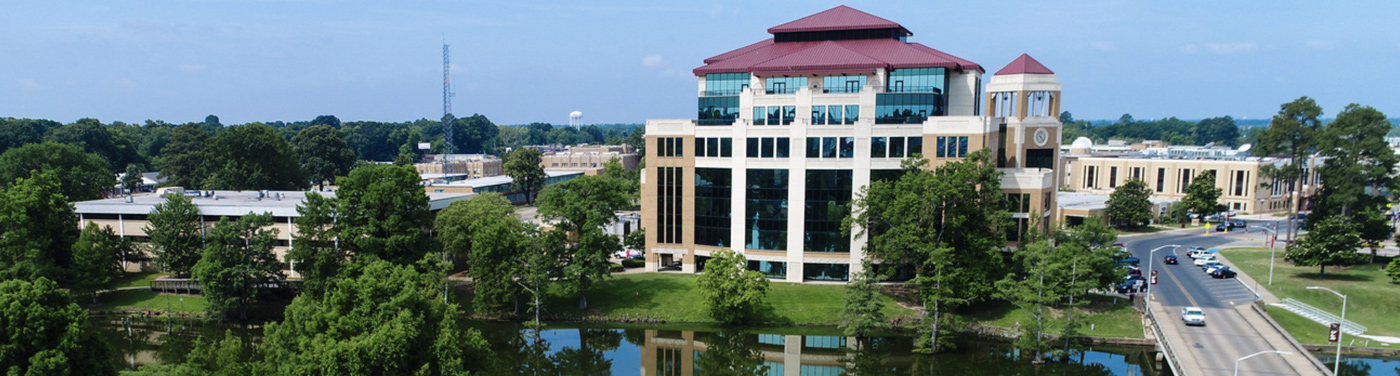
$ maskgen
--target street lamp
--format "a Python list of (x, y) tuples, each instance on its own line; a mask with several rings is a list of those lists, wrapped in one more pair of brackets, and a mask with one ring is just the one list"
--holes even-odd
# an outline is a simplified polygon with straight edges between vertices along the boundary
[[(1268, 285), (1271, 286), (1273, 277), (1276, 251), (1275, 245), (1277, 237), (1276, 228), (1272, 228), (1265, 226), (1260, 226), (1259, 228), (1270, 233), (1271, 237), (1269, 241), (1270, 249), (1271, 250), (1270, 267)], [(1257, 280), (1256, 282), (1256, 288), (1257, 286)]]
[[(1150, 278), (1153, 267), (1153, 263), (1155, 259), (1155, 252), (1171, 247), (1174, 250), (1181, 245), (1171, 244), (1155, 248), (1149, 252), (1148, 273), (1148, 278)], [(1151, 286), (1150, 279), (1147, 284), (1148, 288), (1148, 292), (1150, 295), (1150, 284)]]
[(1274, 353), (1284, 355), (1292, 354), (1291, 352), (1274, 350), (1266, 350), (1262, 351), (1239, 358), (1235, 362), (1234, 376), (1238, 376), (1239, 372), (1239, 363), (1244, 360), (1260, 355), (1270, 353)]
[(1338, 374), (1341, 361), (1341, 357), (1340, 353), (1342, 341), (1342, 337), (1344, 334), (1344, 330), (1347, 296), (1329, 288), (1317, 286), (1309, 286), (1305, 289), (1312, 290), (1324, 290), (1332, 293), (1342, 298), (1343, 302), (1342, 310), (1341, 321), (1338, 325), (1337, 349), (1336, 362), (1334, 366), (1334, 375)]

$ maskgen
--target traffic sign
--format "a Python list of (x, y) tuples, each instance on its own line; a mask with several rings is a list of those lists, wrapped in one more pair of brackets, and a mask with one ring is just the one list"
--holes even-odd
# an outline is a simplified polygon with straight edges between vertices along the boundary
[(1329, 342), (1335, 343), (1339, 342), (1340, 334), (1340, 325), (1341, 324), (1337, 323), (1330, 324), (1329, 338)]

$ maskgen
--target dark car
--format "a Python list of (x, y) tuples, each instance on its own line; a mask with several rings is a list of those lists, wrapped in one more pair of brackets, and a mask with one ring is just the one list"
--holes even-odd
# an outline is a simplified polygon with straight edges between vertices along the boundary
[(1247, 224), (1245, 220), (1231, 220), (1227, 222), (1221, 222), (1220, 224), (1216, 225), (1215, 230), (1218, 231), (1233, 230), (1239, 228), (1245, 228)]
[(1118, 261), (1118, 264), (1122, 266), (1129, 266), (1136, 267), (1140, 265), (1140, 259), (1135, 257), (1128, 257)]
[(1164, 263), (1167, 264), (1178, 264), (1178, 257), (1175, 255), (1169, 255), (1171, 254), (1164, 256)]
[(1227, 266), (1222, 266), (1217, 268), (1210, 273), (1213, 278), (1235, 278), (1237, 273), (1231, 269)]

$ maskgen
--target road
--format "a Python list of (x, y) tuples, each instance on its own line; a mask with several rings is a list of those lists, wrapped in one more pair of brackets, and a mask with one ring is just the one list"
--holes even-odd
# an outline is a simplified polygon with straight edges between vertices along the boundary
[[(1234, 371), (1236, 359), (1264, 350), (1293, 350), (1280, 346), (1287, 341), (1248, 305), (1255, 300), (1255, 294), (1235, 279), (1214, 279), (1192, 264), (1186, 253), (1186, 246), (1215, 247), (1246, 241), (1246, 234), (1213, 232), (1207, 237), (1203, 231), (1180, 232), (1131, 238), (1124, 242), (1134, 256), (1143, 260), (1143, 267), (1146, 271), (1148, 259), (1152, 259), (1152, 269), (1158, 271), (1158, 283), (1149, 297), (1163, 310), (1155, 312), (1167, 339), (1171, 340), (1181, 362), (1189, 374), (1228, 375)], [(1296, 375), (1303, 359), (1270, 354), (1252, 358), (1240, 364), (1240, 375)], [(1206, 314), (1207, 325), (1203, 327), (1191, 327), (1183, 325), (1180, 320), (1180, 307), (1200, 306)], [(1161, 262), (1164, 255), (1177, 253), (1181, 263), (1177, 265), (1166, 265)], [(1148, 255), (1155, 248), (1173, 244), (1182, 246), (1176, 249), (1167, 248)]]

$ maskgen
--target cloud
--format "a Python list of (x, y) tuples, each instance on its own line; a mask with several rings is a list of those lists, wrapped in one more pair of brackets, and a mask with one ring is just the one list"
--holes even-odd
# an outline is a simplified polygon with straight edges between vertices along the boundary
[(651, 55), (642, 57), (642, 64), (646, 67), (657, 67), (661, 65), (662, 61), (662, 57), (659, 55)]
[(1199, 50), (1198, 46), (1191, 44), (1186, 44), (1180, 48), (1180, 52), (1187, 54), (1196, 54)]
[(27, 90), (31, 90), (38, 89), (41, 87), (37, 81), (33, 79), (25, 78), (16, 79), (16, 84), (20, 87)]
[(203, 64), (182, 64), (177, 67), (179, 71), (187, 73), (197, 73), (205, 71), (207, 69), (207, 65)]
[(1258, 47), (1254, 43), (1246, 42), (1241, 42), (1237, 43), (1211, 43), (1205, 45), (1206, 49), (1212, 53), (1217, 54), (1226, 54), (1247, 53), (1257, 51)]
[(1103, 52), (1108, 52), (1115, 51), (1116, 47), (1111, 44), (1107, 42), (1099, 41), (1095, 41), (1090, 44), (1090, 47), (1096, 50)]

